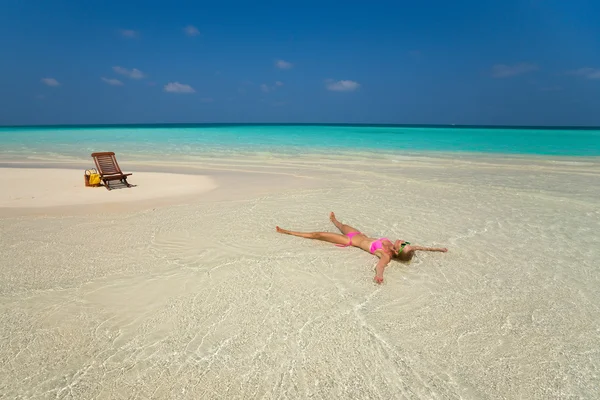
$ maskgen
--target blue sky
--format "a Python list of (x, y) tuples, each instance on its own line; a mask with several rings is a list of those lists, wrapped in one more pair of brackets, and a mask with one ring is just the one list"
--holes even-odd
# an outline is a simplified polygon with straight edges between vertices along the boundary
[(6, 0), (0, 3), (0, 124), (156, 123), (181, 122), (311, 122), (528, 125), (600, 125), (600, 2), (583, 0), (457, 1), (332, 2), (324, 1), (253, 2), (151, 1)]

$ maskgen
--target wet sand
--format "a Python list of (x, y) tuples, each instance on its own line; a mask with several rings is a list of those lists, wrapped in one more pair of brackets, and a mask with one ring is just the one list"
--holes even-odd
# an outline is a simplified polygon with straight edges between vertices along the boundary
[[(81, 172), (73, 169), (74, 190), (93, 191), (113, 202), (113, 213), (81, 213), (106, 202), (68, 196), (69, 204), (55, 200), (47, 204), (15, 199), (21, 192), (13, 185), (3, 185), (0, 233), (0, 392), (9, 398), (382, 398), (491, 398), (596, 398), (600, 396), (600, 279), (598, 259), (600, 255), (600, 168), (598, 162), (566, 163), (562, 161), (422, 158), (341, 160), (330, 158), (271, 160), (226, 160), (194, 166), (188, 160), (166, 164), (136, 163), (132, 189), (112, 190), (83, 188)], [(410, 264), (394, 263), (386, 270), (384, 285), (373, 284), (374, 256), (357, 250), (276, 234), (275, 225), (298, 230), (336, 231), (327, 216), (333, 209), (340, 220), (374, 236), (398, 237), (421, 245), (448, 246), (449, 253), (421, 253)], [(172, 182), (190, 180), (205, 188), (192, 193), (168, 191), (168, 182), (160, 196), (149, 197), (144, 174), (185, 172)], [(124, 197), (135, 195), (145, 205), (134, 209)], [(0, 169), (2, 180), (9, 169)]]

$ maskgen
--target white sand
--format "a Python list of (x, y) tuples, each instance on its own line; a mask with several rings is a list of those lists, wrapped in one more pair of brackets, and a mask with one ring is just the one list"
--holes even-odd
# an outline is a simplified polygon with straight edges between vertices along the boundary
[(152, 200), (197, 195), (212, 190), (217, 187), (213, 179), (205, 176), (147, 172), (134, 172), (132, 176), (128, 177), (128, 182), (136, 187), (129, 188), (117, 181), (110, 184), (115, 188), (109, 191), (104, 187), (85, 187), (84, 182), (83, 171), (72, 169), (12, 168), (0, 168), (0, 186), (4, 190), (0, 191), (0, 207), (20, 208), (70, 206), (108, 204), (112, 203), (119, 204), (133, 202), (145, 202)]
[[(66, 215), (45, 207), (47, 215), (0, 218), (0, 392), (8, 398), (148, 398), (211, 399), (260, 398), (501, 399), (600, 398), (600, 276), (598, 269), (600, 253), (600, 170), (598, 162), (569, 164), (539, 161), (407, 159), (396, 161), (381, 159), (359, 161), (320, 159), (221, 162), (209, 176), (219, 188), (195, 195), (197, 200), (112, 214)], [(361, 251), (275, 234), (274, 225), (301, 230), (335, 230), (328, 220), (328, 211), (335, 210), (340, 219), (370, 234), (402, 238), (421, 244), (448, 246), (448, 254), (422, 253), (409, 265), (395, 263), (386, 270), (384, 286), (372, 283), (375, 257)], [(142, 172), (131, 177), (138, 187), (111, 192), (78, 187), (83, 179), (75, 172), (75, 189), (105, 197), (143, 190)], [(3, 202), (24, 192), (3, 184)], [(36, 198), (44, 193), (31, 191)]]

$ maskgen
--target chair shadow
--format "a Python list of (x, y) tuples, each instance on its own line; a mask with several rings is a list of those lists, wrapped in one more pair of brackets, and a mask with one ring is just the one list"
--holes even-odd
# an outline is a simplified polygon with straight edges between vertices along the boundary
[[(128, 187), (125, 183), (118, 181), (114, 181), (116, 182), (111, 182), (109, 186), (110, 190), (116, 190), (127, 189), (137, 187), (137, 185), (131, 184), (130, 183)], [(106, 188), (106, 184), (102, 184), (103, 187)]]

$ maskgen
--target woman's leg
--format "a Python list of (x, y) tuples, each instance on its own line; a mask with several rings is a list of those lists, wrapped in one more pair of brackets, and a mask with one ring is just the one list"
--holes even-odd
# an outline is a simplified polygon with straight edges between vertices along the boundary
[(334, 212), (330, 212), (330, 219), (335, 226), (345, 235), (346, 235), (351, 232), (360, 232), (359, 230), (355, 228), (348, 225), (343, 224), (336, 219)]
[(298, 232), (286, 230), (281, 228), (277, 226), (276, 228), (277, 232), (305, 238), (325, 241), (331, 243), (343, 245), (348, 245), (349, 241), (348, 237), (340, 234), (327, 232)]

